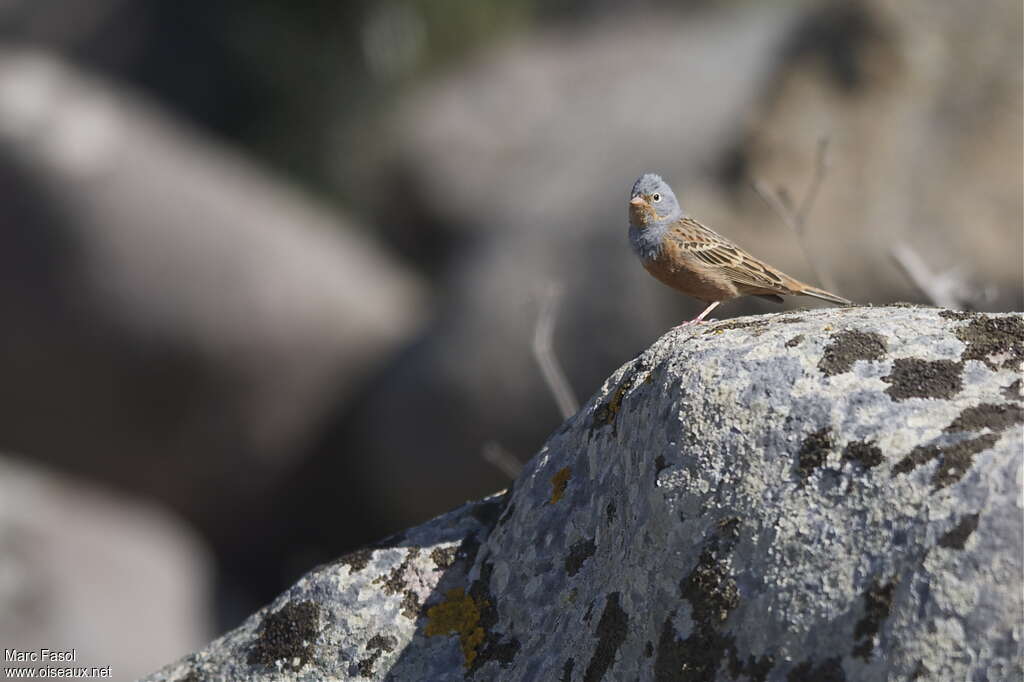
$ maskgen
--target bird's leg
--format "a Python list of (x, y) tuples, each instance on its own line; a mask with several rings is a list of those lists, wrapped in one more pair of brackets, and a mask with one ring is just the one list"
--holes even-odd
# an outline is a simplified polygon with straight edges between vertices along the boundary
[(696, 317), (691, 320), (681, 323), (677, 328), (701, 323), (710, 312), (720, 304), (720, 300), (715, 302), (713, 302)]
[(696, 317), (687, 324), (696, 324), (702, 322), (707, 315), (715, 308), (720, 304), (720, 301), (715, 301), (710, 304), (707, 308)]

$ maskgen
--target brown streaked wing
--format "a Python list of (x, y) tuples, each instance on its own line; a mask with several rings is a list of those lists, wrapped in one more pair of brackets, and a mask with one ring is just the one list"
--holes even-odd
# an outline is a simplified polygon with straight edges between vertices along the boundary
[(702, 262), (723, 272), (736, 284), (779, 291), (789, 291), (781, 275), (717, 233), (690, 218), (682, 218), (673, 227), (670, 233), (672, 238), (686, 251)]

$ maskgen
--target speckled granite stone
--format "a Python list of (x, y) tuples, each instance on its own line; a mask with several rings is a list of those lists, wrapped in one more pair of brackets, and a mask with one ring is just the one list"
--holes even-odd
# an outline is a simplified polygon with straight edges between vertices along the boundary
[(1021, 671), (1022, 490), (1021, 363), (1024, 353), (1024, 318), (1017, 314), (985, 315), (896, 306), (794, 312), (673, 330), (615, 373), (581, 411), (556, 431), (527, 467), (511, 491), (455, 510), (375, 549), (364, 550), (316, 570), (234, 632), (155, 674), (150, 680), (284, 679), (503, 680), (805, 680), (1020, 679)]

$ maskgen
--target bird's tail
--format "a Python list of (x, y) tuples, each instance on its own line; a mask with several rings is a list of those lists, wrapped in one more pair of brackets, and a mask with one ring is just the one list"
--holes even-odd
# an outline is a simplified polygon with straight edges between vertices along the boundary
[(799, 293), (802, 295), (808, 296), (842, 305), (852, 305), (852, 301), (821, 289), (805, 285)]

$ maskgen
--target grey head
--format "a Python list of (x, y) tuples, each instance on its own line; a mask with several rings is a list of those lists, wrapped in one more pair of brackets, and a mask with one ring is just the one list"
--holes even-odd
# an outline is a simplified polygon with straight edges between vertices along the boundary
[(634, 183), (631, 193), (629, 205), (629, 216), (630, 220), (629, 235), (631, 244), (635, 252), (644, 260), (650, 260), (657, 257), (660, 251), (662, 241), (671, 224), (682, 217), (683, 213), (676, 197), (670, 186), (658, 174), (648, 173), (643, 175)]

